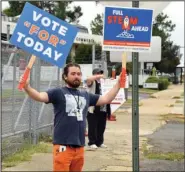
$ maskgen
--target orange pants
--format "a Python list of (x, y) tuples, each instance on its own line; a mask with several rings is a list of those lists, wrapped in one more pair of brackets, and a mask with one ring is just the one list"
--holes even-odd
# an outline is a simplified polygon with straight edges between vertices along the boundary
[(64, 147), (66, 149), (64, 149), (60, 147), (62, 145), (53, 145), (53, 171), (82, 171), (83, 166), (84, 162), (84, 147), (74, 148), (72, 148), (68, 146)]

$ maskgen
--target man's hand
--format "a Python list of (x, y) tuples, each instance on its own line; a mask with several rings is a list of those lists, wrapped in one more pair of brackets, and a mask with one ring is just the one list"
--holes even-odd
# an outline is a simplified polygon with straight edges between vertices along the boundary
[(22, 74), (19, 81), (20, 84), (24, 83), (25, 82), (24, 88), (25, 89), (29, 86), (30, 82), (30, 77), (27, 77), (29, 78), (25, 81), (27, 82), (24, 81), (23, 76)]

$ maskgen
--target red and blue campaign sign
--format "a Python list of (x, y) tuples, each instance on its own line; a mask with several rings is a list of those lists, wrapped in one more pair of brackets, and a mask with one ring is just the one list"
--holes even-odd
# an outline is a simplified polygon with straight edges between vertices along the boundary
[(42, 10), (34, 6), (29, 3), (26, 3), (23, 10), (15, 29), (13, 34), (11, 37), (10, 42), (20, 48), (46, 61), (59, 67), (62, 67), (64, 64), (72, 46), (72, 45), (79, 29), (59, 19), (45, 11)]
[(104, 19), (103, 38), (103, 50), (106, 51), (124, 51), (141, 52), (145, 52), (150, 50), (151, 41), (152, 33), (152, 24), (153, 10), (149, 9), (130, 8), (114, 7), (105, 7)]

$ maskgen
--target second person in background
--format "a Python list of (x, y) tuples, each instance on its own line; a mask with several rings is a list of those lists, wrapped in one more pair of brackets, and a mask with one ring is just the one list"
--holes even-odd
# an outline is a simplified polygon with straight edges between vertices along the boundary
[[(106, 126), (107, 116), (110, 120), (111, 111), (110, 106), (110, 104), (108, 104), (101, 106), (97, 106), (89, 107), (87, 118), (88, 124), (88, 138), (89, 140), (88, 145), (90, 149), (96, 149), (99, 147), (104, 148), (108, 147), (104, 144), (104, 134)], [(103, 71), (103, 70), (96, 68), (98, 69), (94, 69), (92, 73), (93, 74), (92, 76), (87, 78), (86, 82), (87, 84), (88, 90), (90, 93), (102, 95), (102, 90), (100, 82), (101, 77), (102, 78), (104, 78)]]

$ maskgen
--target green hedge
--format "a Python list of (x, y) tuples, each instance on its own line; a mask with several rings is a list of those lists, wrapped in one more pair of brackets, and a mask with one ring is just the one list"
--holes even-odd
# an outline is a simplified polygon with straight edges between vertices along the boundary
[(156, 77), (153, 76), (149, 77), (148, 77), (146, 81), (146, 83), (158, 83), (159, 81), (160, 80)]
[(170, 83), (171, 81), (170, 77), (166, 76), (160, 76), (159, 79), (167, 79)]
[(150, 77), (146, 80), (146, 83), (158, 83), (158, 88), (159, 90), (163, 90), (167, 89), (170, 83), (169, 82), (167, 77), (161, 77), (159, 78), (152, 76)]
[(159, 81), (158, 86), (159, 90), (164, 90), (168, 88), (169, 84), (169, 82), (167, 78), (160, 78)]

